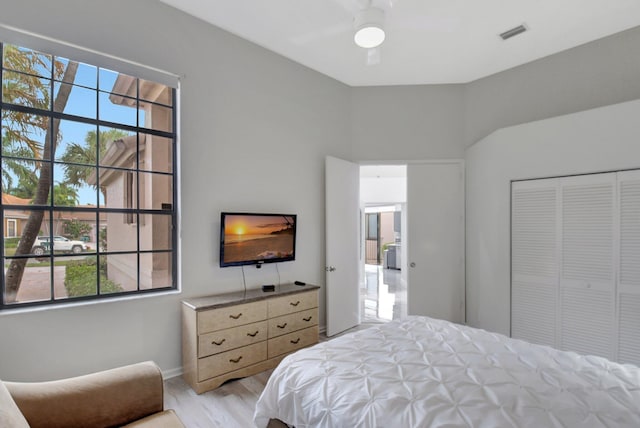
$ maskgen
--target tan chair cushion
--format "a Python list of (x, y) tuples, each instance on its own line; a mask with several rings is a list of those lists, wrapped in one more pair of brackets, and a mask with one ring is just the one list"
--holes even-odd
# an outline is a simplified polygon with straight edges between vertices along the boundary
[(9, 392), (2, 381), (0, 381), (0, 427), (7, 428), (29, 428), (29, 425), (18, 407), (12, 398)]
[(32, 428), (49, 428), (110, 427), (124, 425), (163, 410), (163, 382), (160, 370), (153, 362), (146, 362), (77, 377), (55, 381), (28, 383), (4, 382), (13, 399)]
[(173, 410), (165, 410), (165, 411), (149, 416), (127, 425), (124, 427), (131, 428), (141, 428), (145, 427), (156, 428), (184, 428), (184, 426)]

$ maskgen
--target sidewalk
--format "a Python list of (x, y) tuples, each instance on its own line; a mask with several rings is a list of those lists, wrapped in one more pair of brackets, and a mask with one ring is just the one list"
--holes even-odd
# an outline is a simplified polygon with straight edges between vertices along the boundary
[[(44, 266), (42, 267), (26, 267), (17, 298), (18, 302), (23, 302), (45, 300), (51, 299), (50, 276), (50, 266)], [(64, 286), (65, 270), (66, 266), (54, 266), (54, 291), (56, 299), (64, 298), (68, 297)]]

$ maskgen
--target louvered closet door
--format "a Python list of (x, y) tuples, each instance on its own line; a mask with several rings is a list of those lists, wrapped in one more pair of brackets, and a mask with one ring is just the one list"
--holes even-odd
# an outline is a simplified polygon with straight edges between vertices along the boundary
[(627, 171), (618, 173), (618, 185), (620, 226), (618, 293), (618, 361), (622, 363), (632, 363), (640, 366), (640, 171)]
[(556, 340), (558, 277), (558, 225), (557, 214), (559, 180), (555, 179), (516, 182), (512, 183), (512, 318), (511, 333), (512, 337), (535, 343), (555, 346)]
[(613, 359), (615, 355), (615, 275), (614, 242), (616, 229), (615, 220), (615, 203), (616, 173), (609, 173), (564, 178), (560, 179), (561, 193), (561, 264), (560, 287), (560, 318), (559, 345), (560, 349), (601, 356)]

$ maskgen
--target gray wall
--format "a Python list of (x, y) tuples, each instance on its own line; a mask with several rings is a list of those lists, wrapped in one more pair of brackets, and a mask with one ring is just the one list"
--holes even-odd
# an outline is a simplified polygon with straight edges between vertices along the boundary
[(500, 128), (640, 98), (640, 26), (632, 29), (574, 48), (532, 62), (470, 83), (465, 86), (465, 100), (464, 143), (467, 147)]
[(370, 161), (375, 160), (406, 160), (463, 158), (463, 139), (464, 85), (425, 85), (418, 86), (358, 87), (352, 89), (352, 142), (354, 159)]

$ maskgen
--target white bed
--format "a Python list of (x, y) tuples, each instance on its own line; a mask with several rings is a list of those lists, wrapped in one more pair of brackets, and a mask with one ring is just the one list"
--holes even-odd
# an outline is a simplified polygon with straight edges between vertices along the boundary
[(254, 419), (257, 427), (266, 427), (269, 419), (277, 419), (297, 428), (314, 427), (434, 427), (444, 426), (499, 427), (640, 427), (640, 369), (631, 365), (622, 365), (597, 357), (587, 357), (509, 338), (505, 336), (425, 317), (411, 317), (374, 327), (340, 337), (297, 352), (285, 358), (274, 371), (257, 403)]

